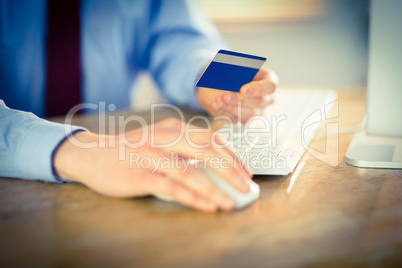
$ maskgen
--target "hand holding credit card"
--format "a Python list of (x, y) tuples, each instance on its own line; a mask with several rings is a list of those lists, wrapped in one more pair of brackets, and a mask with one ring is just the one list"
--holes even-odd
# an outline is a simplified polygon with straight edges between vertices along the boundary
[(266, 58), (247, 54), (224, 50), (219, 50), (215, 57), (205, 70), (196, 84), (197, 87), (204, 87), (235, 92), (239, 92), (241, 87), (252, 80), (266, 60)]

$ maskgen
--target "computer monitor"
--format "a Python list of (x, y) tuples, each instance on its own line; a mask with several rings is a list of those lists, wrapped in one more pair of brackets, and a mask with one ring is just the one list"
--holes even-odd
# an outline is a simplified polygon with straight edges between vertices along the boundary
[(370, 11), (369, 46), (368, 88), (367, 93), (367, 120), (366, 131), (356, 134), (351, 143), (345, 156), (346, 163), (354, 166), (376, 168), (402, 168), (402, 32), (401, 28), (402, 22), (402, 0), (372, 0)]

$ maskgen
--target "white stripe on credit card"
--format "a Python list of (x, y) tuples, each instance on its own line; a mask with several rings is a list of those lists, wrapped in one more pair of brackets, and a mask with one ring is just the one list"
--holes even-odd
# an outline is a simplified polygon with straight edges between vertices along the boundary
[(213, 61), (216, 62), (229, 64), (241, 66), (250, 68), (259, 69), (262, 65), (264, 62), (264, 60), (260, 60), (231, 55), (219, 53), (214, 57)]

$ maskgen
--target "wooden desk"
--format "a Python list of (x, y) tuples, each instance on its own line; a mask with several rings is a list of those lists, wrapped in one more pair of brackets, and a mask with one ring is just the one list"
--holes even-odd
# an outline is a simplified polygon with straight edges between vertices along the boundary
[[(246, 209), (237, 212), (208, 214), (195, 211), (175, 204), (167, 203), (152, 198), (126, 199), (114, 199), (101, 196), (78, 184), (58, 184), (24, 181), (13, 179), (0, 179), (0, 267), (160, 267), (240, 267), (317, 266), (393, 266), (402, 263), (402, 171), (353, 168), (345, 164), (343, 158), (353, 134), (339, 134), (339, 166), (332, 167), (308, 154), (304, 155), (295, 172), (289, 176), (259, 176), (254, 178), (261, 187), (261, 196), (258, 202)], [(339, 123), (341, 128), (360, 123), (364, 113), (364, 92), (339, 92)], [(96, 127), (96, 117), (77, 118), (76, 123), (83, 124), (92, 129)], [(316, 137), (312, 147), (321, 148), (325, 141), (325, 136), (321, 134)]]

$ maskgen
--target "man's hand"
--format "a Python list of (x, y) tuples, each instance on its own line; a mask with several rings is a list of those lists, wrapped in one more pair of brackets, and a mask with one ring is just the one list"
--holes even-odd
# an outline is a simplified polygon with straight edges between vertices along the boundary
[(198, 88), (197, 93), (197, 98), (200, 103), (208, 112), (214, 116), (224, 115), (229, 116), (233, 123), (240, 121), (244, 123), (253, 116), (260, 115), (263, 109), (272, 101), (269, 97), (275, 90), (278, 83), (277, 75), (273, 71), (263, 68), (262, 67), (250, 83), (243, 85), (239, 93), (206, 88)]
[[(155, 124), (152, 132), (145, 136), (142, 128), (116, 136), (103, 136), (88, 132), (77, 132), (72, 137), (83, 144), (99, 144), (90, 148), (84, 148), (75, 145), (69, 140), (64, 141), (56, 153), (55, 158), (55, 167), (58, 174), (61, 178), (82, 183), (91, 189), (103, 195), (114, 197), (131, 197), (160, 194), (171, 196), (177, 202), (203, 211), (230, 210), (234, 208), (234, 201), (212, 183), (204, 173), (193, 165), (187, 165), (184, 159), (195, 158), (209, 165), (214, 161), (220, 161), (221, 167), (212, 169), (241, 192), (248, 192), (251, 175), (239, 164), (231, 151), (226, 148), (218, 148), (212, 143), (223, 144), (220, 140), (210, 132), (198, 133), (193, 132), (187, 137), (178, 138), (186, 124), (176, 119), (168, 119)], [(142, 146), (135, 148), (131, 146), (126, 146), (127, 142), (133, 144), (146, 137)], [(172, 143), (168, 148), (157, 148), (156, 144), (162, 145)], [(99, 146), (100, 139), (105, 139), (106, 143), (103, 147)], [(205, 145), (204, 149), (194, 148), (200, 145)], [(123, 141), (124, 146), (120, 146)]]

